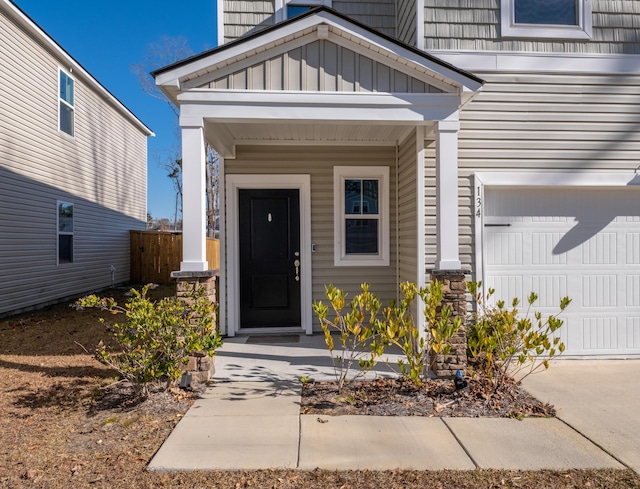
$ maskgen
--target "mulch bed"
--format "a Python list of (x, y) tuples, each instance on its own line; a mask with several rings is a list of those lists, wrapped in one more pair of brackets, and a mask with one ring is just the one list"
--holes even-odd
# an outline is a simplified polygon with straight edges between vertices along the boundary
[(546, 417), (555, 416), (555, 409), (551, 405), (540, 402), (514, 382), (497, 392), (493, 392), (487, 384), (475, 379), (470, 379), (466, 388), (457, 391), (452, 380), (430, 379), (420, 387), (400, 378), (379, 378), (374, 380), (364, 380), (347, 383), (339, 393), (336, 382), (316, 382), (303, 384), (301, 412), (305, 414), (346, 415), (411, 416), (474, 417)]

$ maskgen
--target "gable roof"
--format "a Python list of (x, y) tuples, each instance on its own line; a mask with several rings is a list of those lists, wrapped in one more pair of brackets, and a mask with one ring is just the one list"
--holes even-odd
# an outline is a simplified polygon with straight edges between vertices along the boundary
[(79, 75), (85, 81), (97, 92), (110, 102), (113, 106), (136, 126), (147, 136), (154, 136), (153, 131), (149, 128), (129, 109), (96, 79), (55, 40), (47, 33), (12, 0), (0, 0), (0, 10), (6, 13), (9, 18), (16, 23), (27, 32), (37, 41), (61, 60), (67, 62), (67, 67), (72, 68), (75, 76)]
[(156, 79), (156, 83), (163, 86), (170, 95), (176, 95), (183, 83), (240, 60), (283, 43), (302, 33), (311, 32), (318, 29), (321, 24), (327, 25), (332, 32), (336, 32), (346, 39), (378, 53), (429, 73), (434, 76), (458, 86), (465, 91), (474, 91), (480, 88), (484, 82), (478, 77), (436, 57), (376, 31), (328, 7), (321, 6), (312, 9), (305, 13), (261, 30), (255, 33), (193, 56), (156, 70), (151, 73)]

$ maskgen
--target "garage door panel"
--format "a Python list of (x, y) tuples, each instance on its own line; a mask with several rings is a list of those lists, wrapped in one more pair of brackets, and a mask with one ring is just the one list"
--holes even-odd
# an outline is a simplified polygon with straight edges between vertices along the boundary
[[(515, 296), (525, 301), (532, 290), (540, 296), (534, 307), (545, 315), (557, 313), (560, 299), (566, 295), (573, 301), (562, 315), (566, 321), (560, 333), (567, 348), (566, 355), (640, 355), (640, 189), (566, 188), (529, 188), (505, 189), (485, 188), (484, 223), (501, 222), (510, 224), (483, 227), (485, 280), (508, 305)], [(496, 216), (489, 215), (491, 209), (497, 212)]]
[(587, 352), (593, 352), (614, 351), (619, 348), (618, 339), (618, 335), (617, 318), (605, 316), (606, 317), (587, 317), (583, 318), (582, 332), (583, 342), (583, 349)]

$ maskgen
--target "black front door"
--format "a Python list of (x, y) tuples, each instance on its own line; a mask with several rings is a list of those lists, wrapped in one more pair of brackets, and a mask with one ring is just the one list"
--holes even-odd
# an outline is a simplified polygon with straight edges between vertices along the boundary
[(240, 325), (244, 328), (271, 326), (301, 326), (300, 261), (300, 228), (299, 189), (239, 189), (240, 290)]

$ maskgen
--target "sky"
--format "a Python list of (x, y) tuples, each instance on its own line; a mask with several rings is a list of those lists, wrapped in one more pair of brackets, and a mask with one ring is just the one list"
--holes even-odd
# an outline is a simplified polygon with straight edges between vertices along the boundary
[(143, 62), (150, 44), (157, 43), (165, 36), (186, 38), (192, 51), (198, 53), (217, 46), (216, 0), (190, 0), (181, 7), (179, 2), (163, 0), (66, 0), (60, 2), (49, 0), (13, 0), (17, 5), (104, 86), (137, 116), (157, 136), (148, 138), (148, 176), (147, 209), (154, 219), (174, 217), (175, 193), (173, 185), (163, 165), (179, 146), (176, 137), (176, 118), (167, 104), (144, 93), (130, 66)]

